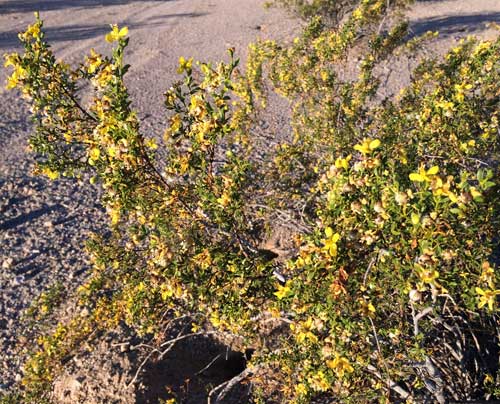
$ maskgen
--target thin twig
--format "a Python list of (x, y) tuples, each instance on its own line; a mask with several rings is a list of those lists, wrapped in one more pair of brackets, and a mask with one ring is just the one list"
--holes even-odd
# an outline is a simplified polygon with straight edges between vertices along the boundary
[(366, 286), (366, 281), (369, 273), (372, 267), (376, 260), (376, 259), (374, 256), (369, 263), (366, 271), (365, 272), (363, 279), (363, 286)]
[(63, 91), (70, 99), (77, 108), (86, 116), (95, 122), (99, 122), (99, 121), (95, 116), (91, 114), (80, 105), (80, 104), (64, 85), (61, 81), (61, 80), (56, 77), (55, 79), (61, 87)]
[(207, 365), (197, 372), (194, 374), (197, 376), (199, 375), (212, 366), (221, 356), (221, 354), (218, 354), (215, 358), (210, 361)]
[(433, 307), (428, 307), (416, 315), (414, 309), (413, 304), (411, 305), (412, 309), (412, 314), (414, 326), (414, 335), (417, 336), (419, 332), (418, 322), (424, 317), (433, 311)]
[(133, 385), (136, 381), (140, 372), (141, 372), (143, 368), (149, 360), (154, 353), (159, 351), (155, 348), (147, 355), (141, 363), (136, 371), (132, 380), (128, 383), (126, 387), (128, 388)]
[(368, 318), (371, 324), (373, 332), (377, 347), (377, 350), (380, 358), (386, 370), (388, 387), (391, 388), (390, 380), (389, 375), (389, 370), (382, 353), (381, 347), (379, 342), (378, 337), (375, 326), (371, 318), (369, 316)]
[(266, 205), (256, 203), (249, 206), (252, 208), (256, 208), (268, 210), (280, 215), (280, 219), (288, 224), (293, 223), (293, 226), (302, 231), (307, 233), (311, 233), (311, 228), (303, 223), (300, 223), (296, 220), (287, 212), (283, 210), (274, 208)]
[(176, 342), (189, 338), (197, 336), (203, 336), (216, 334), (216, 332), (214, 331), (204, 331), (202, 332), (193, 333), (182, 335), (180, 336), (169, 340), (162, 343), (160, 346), (163, 347), (167, 345), (175, 344)]
[(224, 382), (220, 384), (211, 390), (208, 396), (207, 404), (212, 404), (212, 397), (217, 391), (222, 390), (217, 396), (213, 402), (215, 404), (224, 398), (231, 390), (234, 386), (243, 380), (253, 375), (260, 366), (256, 366), (247, 368), (242, 372), (231, 379)]
[(411, 396), (409, 392), (400, 386), (390, 378), (384, 378), (377, 370), (373, 365), (367, 365), (367, 369), (378, 378), (382, 381), (387, 381), (391, 390), (395, 391), (404, 400), (408, 399)]
[(457, 361), (458, 362), (460, 363), (461, 362), (463, 358), (463, 354), (461, 352), (460, 354), (454, 349), (453, 349), (449, 343), (445, 341), (444, 344), (444, 346), (448, 348), (448, 350)]
[[(443, 393), (443, 388), (444, 384), (440, 370), (436, 366), (433, 362), (430, 357), (426, 357), (425, 362), (425, 368), (426, 368), (430, 378), (437, 386), (433, 388), (428, 388), (435, 397), (439, 404), (445, 404), (446, 400)], [(425, 384), (425, 379), (424, 382)]]
[(176, 342), (192, 337), (196, 336), (213, 334), (216, 332), (201, 332), (197, 333), (193, 333), (182, 335), (178, 335), (177, 337), (164, 342), (159, 346), (162, 347), (169, 345), (165, 350), (161, 351), (158, 348), (152, 347), (146, 344), (140, 344), (132, 348), (135, 349), (142, 346), (151, 348), (151, 350), (141, 363), (136, 371), (132, 380), (127, 384), (127, 388), (134, 384), (138, 378), (139, 374), (147, 363), (154, 353), (159, 353), (158, 360), (162, 360), (165, 355), (174, 347)]
[[(209, 393), (207, 400), (207, 404), (212, 404), (212, 398), (213, 394), (224, 387), (225, 386), (230, 382), (228, 381), (226, 381), (222, 383), (213, 388)], [(215, 404), (217, 401), (217, 397), (214, 402)]]

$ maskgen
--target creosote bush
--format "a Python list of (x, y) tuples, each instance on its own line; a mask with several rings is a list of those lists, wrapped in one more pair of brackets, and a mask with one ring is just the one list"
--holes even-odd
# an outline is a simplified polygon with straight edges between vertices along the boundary
[[(500, 394), (498, 298), (499, 161), (500, 41), (463, 40), (441, 59), (426, 59), (415, 69), (411, 83), (394, 99), (380, 99), (377, 94), (380, 81), (374, 68), (405, 46), (407, 22), (398, 20), (386, 33), (377, 28), (390, 11), (385, 0), (364, 0), (336, 30), (313, 18), (299, 38), (286, 45), (267, 40), (251, 46), (245, 73), (240, 72), (232, 49), (228, 61), (213, 65), (180, 58), (178, 72), (183, 78), (164, 94), (170, 121), (161, 140), (142, 135), (123, 80), (128, 68), (124, 61), (128, 30), (114, 26), (105, 39), (114, 46), (111, 58), (92, 51), (77, 69), (56, 60), (45, 40), (40, 18), (20, 36), (26, 52), (6, 56), (6, 65), (14, 68), (6, 86), (19, 89), (31, 105), (36, 130), (29, 143), (39, 159), (36, 171), (51, 178), (72, 177), (101, 186), (111, 232), (93, 236), (87, 244), (94, 270), (77, 292), (84, 310), (38, 339), (38, 347), (26, 364), (21, 396), (26, 403), (50, 400), (50, 385), (65, 361), (84, 341), (91, 342), (96, 330), (109, 330), (124, 322), (141, 335), (161, 335), (167, 316), (191, 316), (193, 335), (209, 329), (221, 334), (238, 336), (256, 351), (246, 370), (255, 387), (254, 401), (307, 402), (325, 396), (337, 402), (419, 402), (499, 398)], [(271, 90), (291, 101), (293, 136), (265, 154), (265, 163), (253, 161), (253, 125)], [(296, 247), (292, 258), (278, 264), (257, 248), (265, 230), (276, 225), (267, 212), (280, 212), (300, 224), (291, 241)], [(263, 323), (270, 321), (287, 326), (281, 336), (268, 344), (263, 337)], [(352, 78), (340, 74), (352, 51), (363, 51)], [(94, 96), (89, 105), (82, 105), (80, 89), (90, 82)]]
[[(274, 0), (267, 3), (268, 6), (275, 5), (283, 7), (304, 19), (307, 20), (320, 16), (324, 22), (331, 26), (335, 26), (339, 24), (343, 18), (361, 4), (368, 3), (367, 1), (355, 0)], [(410, 2), (411, 0), (404, 2), (400, 0), (387, 0), (384, 6), (390, 6), (394, 4), (402, 5)]]

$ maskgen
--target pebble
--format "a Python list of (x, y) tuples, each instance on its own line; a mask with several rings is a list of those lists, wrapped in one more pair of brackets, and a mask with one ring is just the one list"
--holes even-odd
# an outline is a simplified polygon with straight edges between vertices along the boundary
[(51, 220), (47, 220), (43, 222), (43, 226), (47, 228), (52, 228), (54, 225), (52, 221)]
[(120, 344), (120, 352), (124, 353), (129, 351), (130, 347), (130, 343), (129, 342), (125, 342), (125, 343)]
[(12, 286), (17, 286), (21, 285), (24, 281), (25, 280), (25, 276), (23, 275), (18, 275), (12, 279)]
[(2, 269), (8, 270), (8, 269), (12, 268), (14, 262), (13, 258), (10, 257), (6, 259), (2, 262)]

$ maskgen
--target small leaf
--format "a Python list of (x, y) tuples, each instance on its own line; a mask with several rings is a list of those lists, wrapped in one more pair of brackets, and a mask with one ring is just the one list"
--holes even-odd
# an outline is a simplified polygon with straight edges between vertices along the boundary
[(483, 191), (484, 190), (486, 190), (494, 186), (495, 184), (494, 182), (490, 181), (486, 181), (486, 182), (482, 184)]

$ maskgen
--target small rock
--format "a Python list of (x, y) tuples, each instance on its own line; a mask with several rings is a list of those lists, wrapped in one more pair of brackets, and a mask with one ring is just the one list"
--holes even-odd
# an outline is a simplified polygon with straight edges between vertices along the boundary
[(409, 291), (409, 297), (412, 302), (417, 302), (421, 300), (422, 296), (420, 292), (417, 290), (413, 289)]
[(12, 268), (14, 262), (13, 258), (10, 257), (6, 259), (2, 262), (2, 269), (8, 270), (8, 269)]
[(80, 378), (72, 378), (68, 380), (67, 386), (66, 395), (71, 395), (71, 393), (75, 393), (79, 391), (80, 390), (82, 386), (82, 382), (78, 379)]
[(130, 347), (130, 343), (128, 342), (120, 344), (120, 352), (124, 353), (129, 351)]
[(47, 220), (43, 222), (43, 226), (47, 228), (52, 228), (54, 225), (52, 221), (51, 220)]
[(17, 286), (23, 283), (25, 279), (24, 275), (18, 275), (20, 276), (16, 276), (12, 281), (12, 285), (14, 286)]
[(76, 366), (77, 367), (79, 368), (83, 366), (83, 362), (81, 358), (77, 356), (75, 356), (74, 358), (73, 356), (73, 361)]

